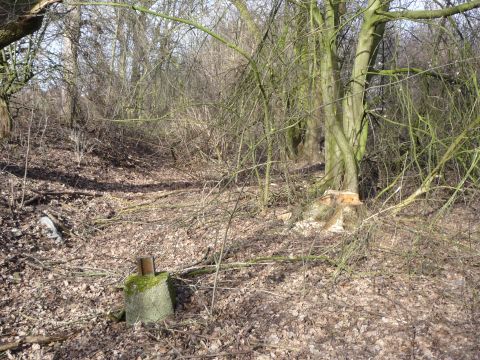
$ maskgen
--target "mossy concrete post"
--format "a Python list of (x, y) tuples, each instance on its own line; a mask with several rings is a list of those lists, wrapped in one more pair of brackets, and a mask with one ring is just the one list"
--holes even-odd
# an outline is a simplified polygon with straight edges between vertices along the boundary
[(175, 297), (173, 288), (169, 274), (166, 272), (155, 274), (153, 264), (153, 257), (148, 258), (139, 258), (137, 262), (139, 273), (130, 276), (126, 279), (124, 288), (125, 300), (126, 321), (129, 325), (138, 322), (149, 323), (163, 320), (174, 313), (174, 301)]

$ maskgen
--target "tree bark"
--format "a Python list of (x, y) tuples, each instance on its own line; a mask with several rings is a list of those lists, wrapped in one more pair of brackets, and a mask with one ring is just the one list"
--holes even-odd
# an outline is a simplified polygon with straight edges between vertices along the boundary
[(320, 76), (322, 105), (326, 128), (326, 145), (325, 149), (326, 173), (324, 184), (329, 187), (336, 189), (342, 188), (352, 192), (358, 192), (357, 166), (352, 146), (342, 126), (341, 120), (343, 112), (341, 98), (341, 81), (338, 66), (337, 46), (336, 42), (338, 22), (338, 1), (327, 2), (323, 14), (319, 9), (316, 2), (312, 0), (310, 6), (311, 16), (319, 28), (320, 43), (322, 56), (320, 60), (321, 66)]
[(65, 22), (64, 47), (63, 51), (64, 59), (64, 75), (65, 87), (63, 90), (64, 123), (72, 127), (79, 121), (80, 114), (79, 103), (79, 98), (78, 79), (79, 75), (78, 54), (81, 31), (81, 18), (82, 14), (80, 6), (74, 6), (66, 18)]
[(37, 31), (42, 25), (44, 14), (50, 5), (60, 2), (62, 0), (27, 0), (19, 3), (17, 0), (4, 0), (2, 3), (2, 12), (0, 15), (0, 49), (1, 49), (20, 39)]
[(452, 7), (447, 7), (442, 9), (436, 10), (417, 10), (395, 11), (391, 11), (380, 9), (375, 12), (379, 15), (383, 17), (383, 21), (398, 20), (398, 19), (417, 20), (421, 20), (434, 19), (439, 18), (446, 17), (469, 11), (480, 7), (480, 0), (473, 0)]
[(12, 121), (11, 114), (9, 109), (8, 98), (4, 96), (0, 96), (0, 140), (9, 136), (12, 130)]
[(365, 105), (365, 95), (368, 85), (367, 81), (369, 68), (374, 64), (376, 58), (378, 45), (383, 37), (386, 24), (378, 22), (379, 18), (376, 12), (388, 10), (389, 5), (389, 1), (375, 0), (369, 0), (367, 8), (363, 15), (363, 21), (358, 38), (355, 59), (353, 66), (351, 78), (344, 98), (343, 111), (343, 127), (350, 144), (354, 150), (358, 161), (362, 159), (365, 149), (368, 131), (368, 123), (364, 122)]
[[(132, 35), (132, 47), (131, 70), (130, 83), (131, 89), (131, 102), (129, 114), (129, 118), (142, 118), (144, 111), (144, 99), (147, 86), (146, 75), (146, 59), (148, 51), (148, 46), (145, 34), (148, 26), (147, 22), (148, 20), (146, 13), (140, 13), (131, 19)], [(145, 0), (143, 6), (149, 7), (150, 5)]]

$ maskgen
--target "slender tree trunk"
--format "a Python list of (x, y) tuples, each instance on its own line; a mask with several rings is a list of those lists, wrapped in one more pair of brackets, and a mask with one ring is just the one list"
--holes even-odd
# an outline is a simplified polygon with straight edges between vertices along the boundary
[(333, 1), (325, 4), (325, 8), (322, 14), (316, 3), (312, 0), (310, 7), (312, 19), (318, 26), (319, 40), (322, 56), (320, 60), (321, 66), (320, 74), (321, 92), (323, 115), (325, 119), (326, 135), (326, 146), (325, 150), (326, 166), (326, 175), (324, 183), (327, 187), (338, 189), (342, 188), (349, 191), (358, 192), (357, 166), (352, 148), (342, 126), (341, 121), (343, 112), (341, 100), (341, 81), (338, 66), (337, 47), (336, 43), (338, 18), (338, 1)]
[(295, 28), (294, 59), (297, 75), (295, 84), (290, 94), (291, 98), (292, 110), (301, 117), (295, 116), (290, 124), (286, 135), (290, 156), (295, 159), (299, 159), (310, 163), (314, 163), (324, 161), (321, 145), (324, 137), (324, 132), (323, 119), (320, 108), (321, 106), (321, 98), (317, 96), (320, 91), (320, 85), (317, 77), (319, 72), (318, 50), (317, 37), (313, 36), (306, 37), (304, 33), (315, 33), (316, 28), (311, 18), (309, 8), (309, 1), (305, 1), (295, 14)]
[(316, 0), (312, 0), (310, 7), (312, 15), (321, 30), (320, 41), (322, 49), (321, 70), (321, 93), (327, 131), (326, 150), (326, 161), (327, 181), (329, 177), (333, 188), (342, 189), (358, 193), (357, 163), (361, 160), (365, 152), (368, 133), (368, 124), (364, 121), (365, 111), (365, 96), (370, 78), (369, 71), (374, 65), (378, 51), (378, 46), (384, 35), (386, 22), (401, 19), (409, 19), (414, 20), (439, 18), (456, 14), (480, 7), (480, 0), (472, 0), (453, 7), (436, 10), (402, 11), (389, 11), (391, 0), (369, 0), (367, 5), (362, 14), (362, 25), (357, 40), (356, 54), (350, 79), (343, 96), (339, 88), (341, 81), (338, 71), (338, 62), (335, 40), (339, 33), (340, 9), (341, 0), (324, 1), (322, 12), (318, 7)]
[(4, 51), (2, 49), (0, 52), (0, 84), (2, 88), (0, 92), (0, 139), (9, 137), (12, 131), (13, 123), (9, 106), (9, 96), (8, 91), (9, 85), (7, 80), (8, 76), (8, 65), (5, 59)]
[[(321, 99), (318, 95), (321, 90), (321, 85), (318, 81), (317, 75), (319, 71), (318, 66), (318, 53), (319, 51), (316, 36), (309, 37), (300, 50), (300, 65), (303, 69), (302, 73), (303, 77), (299, 81), (302, 92), (299, 99), (301, 106), (300, 110), (308, 115), (304, 125), (305, 131), (303, 148), (300, 157), (311, 163), (315, 163), (323, 160), (321, 145), (324, 130), (322, 118), (321, 103)], [(318, 30), (311, 16), (311, 11), (306, 11), (305, 27), (313, 33)], [(301, 24), (296, 25), (301, 27)]]
[[(145, 13), (140, 13), (133, 18), (132, 25), (132, 57), (130, 82), (132, 89), (131, 110), (129, 114), (129, 118), (141, 118), (144, 112), (144, 97), (146, 89), (145, 73), (145, 69), (148, 44), (146, 42), (147, 16)], [(144, 6), (149, 7), (149, 3), (145, 3)]]
[(9, 136), (12, 130), (12, 121), (11, 114), (9, 108), (8, 98), (4, 96), (0, 96), (0, 140)]
[(122, 11), (117, 11), (117, 22), (118, 20), (117, 30), (118, 30), (116, 38), (118, 42), (119, 46), (118, 71), (119, 76), (122, 81), (122, 86), (125, 86), (127, 82), (127, 55), (129, 51), (129, 45), (128, 47), (129, 40), (128, 36), (127, 21), (125, 17), (125, 13)]
[(378, 21), (377, 11), (384, 11), (388, 10), (389, 1), (375, 0), (369, 0), (368, 5), (363, 15), (363, 21), (358, 40), (356, 52), (351, 78), (344, 94), (338, 67), (339, 61), (336, 51), (337, 46), (336, 41), (338, 34), (340, 17), (342, 9), (339, 1), (325, 2), (323, 12), (317, 7), (316, 1), (312, 1), (311, 8), (312, 16), (319, 27), (321, 50), (322, 55), (320, 72), (322, 105), (326, 126), (326, 174), (325, 185), (332, 188), (358, 192), (358, 173), (357, 164), (364, 154), (368, 127), (364, 121), (365, 105), (364, 107), (365, 94), (368, 84), (368, 70), (375, 60), (379, 43), (383, 36), (385, 24)]
[(66, 20), (66, 30), (64, 36), (64, 64), (65, 70), (64, 74), (65, 86), (62, 92), (63, 102), (64, 122), (72, 128), (79, 120), (80, 111), (79, 106), (80, 95), (78, 85), (79, 70), (78, 57), (79, 44), (81, 32), (81, 17), (82, 15), (80, 6), (73, 7)]
[(368, 123), (364, 121), (365, 107), (365, 93), (368, 86), (368, 71), (375, 61), (378, 51), (378, 45), (384, 34), (385, 27), (385, 23), (378, 23), (377, 11), (387, 11), (389, 6), (389, 1), (381, 0), (369, 0), (367, 8), (363, 15), (363, 23), (358, 38), (356, 53), (352, 72), (352, 76), (344, 98), (343, 115), (343, 127), (350, 144), (354, 149), (358, 162), (364, 155), (368, 132)]

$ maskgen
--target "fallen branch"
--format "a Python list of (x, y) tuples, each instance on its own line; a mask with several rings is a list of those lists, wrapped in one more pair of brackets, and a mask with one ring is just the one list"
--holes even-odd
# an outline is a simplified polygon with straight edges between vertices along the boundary
[(35, 190), (36, 189), (31, 189), (36, 195), (25, 201), (24, 204), (26, 206), (45, 200), (49, 197), (70, 196), (77, 197), (81, 196), (90, 197), (100, 197), (104, 195), (97, 193), (92, 193), (81, 191), (47, 191), (43, 192)]
[(181, 358), (186, 359), (192, 359), (211, 358), (218, 358), (222, 357), (227, 358), (232, 358), (236, 357), (240, 355), (244, 355), (252, 353), (253, 350), (244, 350), (246, 351), (228, 352), (215, 353), (209, 354), (195, 355), (191, 355), (181, 356)]
[[(321, 255), (309, 255), (305, 256), (282, 256), (260, 257), (249, 260), (245, 262), (226, 263), (220, 264), (219, 269), (225, 271), (223, 270), (239, 269), (249, 267), (256, 265), (264, 265), (279, 262), (302, 262), (321, 261), (333, 266), (337, 266), (336, 261), (327, 256)], [(184, 269), (174, 274), (175, 274), (181, 277), (194, 277), (199, 275), (215, 273), (218, 265), (203, 265), (205, 266), (193, 267), (188, 269)]]
[(76, 191), (72, 190), (66, 191), (47, 191), (43, 192), (33, 189), (31, 191), (39, 195), (46, 196), (60, 196), (64, 195), (69, 196), (78, 196), (95, 197), (99, 197), (103, 196), (102, 194), (98, 193), (94, 193), (82, 191)]
[(54, 342), (58, 342), (66, 340), (69, 337), (64, 335), (47, 336), (43, 336), (26, 336), (16, 341), (11, 342), (3, 344), (0, 344), (0, 353), (10, 350), (14, 350), (24, 345), (29, 344), (48, 344)]
[(155, 196), (148, 201), (138, 204), (131, 205), (120, 209), (116, 212), (119, 214), (123, 214), (128, 213), (135, 212), (144, 208), (148, 208), (151, 204), (152, 205), (159, 200), (166, 198), (173, 195), (177, 195), (189, 192), (186, 190), (181, 189), (179, 190), (174, 190)]

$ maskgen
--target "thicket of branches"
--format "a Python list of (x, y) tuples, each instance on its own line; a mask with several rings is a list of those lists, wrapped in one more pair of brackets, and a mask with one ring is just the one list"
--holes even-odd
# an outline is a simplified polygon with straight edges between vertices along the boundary
[[(133, 136), (162, 148), (178, 162), (193, 163), (204, 161), (216, 164), (226, 170), (228, 180), (235, 181), (240, 173), (258, 181), (265, 194), (264, 203), (268, 203), (268, 186), (270, 173), (288, 175), (288, 169), (324, 161), (325, 125), (318, 87), (320, 49), (312, 22), (312, 14), (300, 5), (309, 1), (166, 1), (142, 1), (138, 4), (144, 8), (173, 17), (192, 20), (228, 40), (226, 45), (196, 26), (130, 8), (93, 5), (72, 6), (59, 5), (51, 12), (42, 30), (2, 50), (6, 65), (2, 73), (2, 93), (9, 91), (11, 111), (17, 123), (28, 108), (38, 108), (36, 123), (41, 127), (47, 117), (81, 129), (92, 137), (117, 136)], [(364, 121), (368, 123), (369, 136), (365, 154), (359, 163), (360, 191), (363, 198), (378, 196), (385, 201), (398, 202), (411, 193), (441, 189), (449, 204), (461, 195), (468, 198), (479, 190), (480, 126), (478, 74), (480, 54), (478, 35), (480, 27), (479, 12), (473, 9), (467, 13), (416, 22), (399, 21), (387, 23), (384, 39), (376, 46), (377, 60), (370, 69)], [(343, 26), (339, 28), (337, 50), (340, 60), (340, 79), (349, 82), (364, 1), (346, 1), (339, 13)], [(435, 9), (453, 7), (456, 2), (439, 0), (420, 6)], [(391, 7), (396, 10), (413, 6), (416, 1), (396, 1)], [(4, 90), (13, 77), (21, 86)]]

